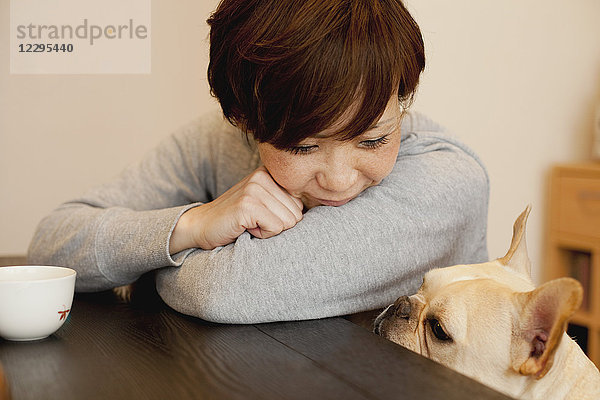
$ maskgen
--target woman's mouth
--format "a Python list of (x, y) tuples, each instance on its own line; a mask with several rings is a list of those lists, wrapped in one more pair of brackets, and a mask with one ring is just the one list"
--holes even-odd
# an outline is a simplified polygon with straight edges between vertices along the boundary
[(329, 206), (333, 206), (335, 207), (343, 205), (347, 203), (354, 198), (346, 198), (348, 199), (340, 200), (330, 200), (320, 199), (316, 199), (320, 204)]

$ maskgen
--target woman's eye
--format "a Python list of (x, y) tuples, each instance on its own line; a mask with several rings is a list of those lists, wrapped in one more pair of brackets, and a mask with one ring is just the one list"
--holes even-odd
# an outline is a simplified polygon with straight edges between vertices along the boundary
[(386, 135), (376, 139), (365, 140), (360, 142), (362, 146), (372, 149), (377, 148), (386, 144), (389, 142), (389, 135)]
[(432, 332), (436, 338), (440, 340), (441, 341), (449, 341), (451, 340), (450, 336), (446, 333), (440, 323), (437, 319), (430, 319), (429, 322)]
[(287, 151), (294, 155), (301, 155), (310, 153), (313, 149), (317, 148), (319, 146), (313, 145), (307, 145), (305, 146), (295, 146), (288, 149)]

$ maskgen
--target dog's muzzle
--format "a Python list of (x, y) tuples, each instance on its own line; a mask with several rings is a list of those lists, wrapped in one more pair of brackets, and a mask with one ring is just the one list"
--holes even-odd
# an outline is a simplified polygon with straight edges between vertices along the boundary
[(387, 307), (376, 319), (374, 325), (374, 333), (381, 336), (381, 326), (384, 320), (393, 316), (404, 319), (408, 320), (410, 316), (411, 310), (411, 305), (410, 300), (408, 296), (400, 296), (396, 301), (396, 302)]

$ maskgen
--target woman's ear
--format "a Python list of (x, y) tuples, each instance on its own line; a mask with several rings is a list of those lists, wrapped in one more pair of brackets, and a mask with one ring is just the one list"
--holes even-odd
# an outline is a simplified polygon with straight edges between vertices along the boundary
[(566, 329), (568, 320), (580, 306), (584, 290), (579, 282), (571, 278), (560, 278), (546, 283), (533, 291), (514, 294), (519, 313), (519, 319), (513, 330), (513, 340), (511, 346), (513, 369), (524, 375), (533, 375), (538, 379), (542, 377), (548, 372), (552, 365), (555, 352)]

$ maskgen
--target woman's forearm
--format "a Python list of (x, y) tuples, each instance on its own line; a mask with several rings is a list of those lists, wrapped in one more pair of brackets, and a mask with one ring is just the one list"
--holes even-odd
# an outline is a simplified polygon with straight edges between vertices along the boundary
[(487, 261), (486, 229), (489, 188), (486, 172), (472, 156), (453, 144), (426, 135), (408, 140), (404, 150), (407, 157), (399, 162), (389, 179), (380, 186), (369, 189), (351, 202), (341, 207), (317, 207), (309, 211), (295, 227), (269, 239), (257, 239), (246, 233), (241, 235), (235, 243), (209, 251), (192, 252), (180, 268), (161, 270), (157, 276), (157, 286), (160, 294), (169, 305), (181, 312), (217, 322), (232, 323), (253, 323), (286, 320), (318, 318), (357, 312), (386, 305), (401, 294), (416, 289), (427, 269), (461, 263), (471, 263)]
[(157, 210), (137, 211), (116, 207), (103, 209), (83, 203), (68, 203), (55, 210), (40, 223), (29, 247), (28, 258), (30, 263), (58, 265), (74, 268), (78, 273), (76, 287), (77, 291), (98, 291), (133, 282), (145, 272), (166, 266), (176, 266), (181, 264), (170, 256), (168, 249), (169, 234), (181, 214), (194, 205)]

